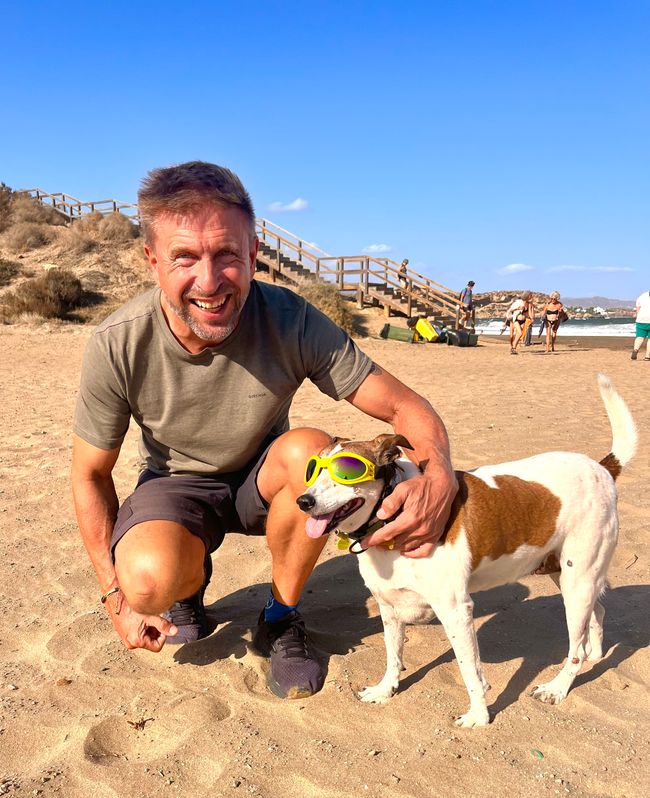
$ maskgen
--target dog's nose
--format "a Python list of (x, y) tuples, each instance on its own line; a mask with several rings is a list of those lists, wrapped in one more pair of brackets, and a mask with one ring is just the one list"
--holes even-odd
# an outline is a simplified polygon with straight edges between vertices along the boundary
[(296, 499), (297, 503), (300, 509), (304, 512), (306, 512), (312, 508), (313, 508), (315, 504), (315, 500), (313, 496), (309, 494), (303, 494)]

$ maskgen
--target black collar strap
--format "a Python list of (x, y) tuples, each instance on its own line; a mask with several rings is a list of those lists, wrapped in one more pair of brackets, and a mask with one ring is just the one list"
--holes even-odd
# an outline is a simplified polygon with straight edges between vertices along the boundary
[[(382, 471), (377, 470), (378, 475), (383, 475), (385, 480), (382, 492), (378, 500), (375, 505), (368, 521), (358, 529), (347, 535), (352, 541), (348, 551), (357, 555), (366, 551), (360, 547), (360, 540), (368, 535), (373, 533), (388, 523), (394, 520), (398, 513), (387, 519), (381, 520), (376, 517), (376, 513), (383, 502), (393, 491), (399, 481), (395, 479), (398, 471), (402, 471), (402, 468), (396, 463), (391, 463), (380, 467)], [(354, 549), (354, 545), (358, 545), (359, 550)]]

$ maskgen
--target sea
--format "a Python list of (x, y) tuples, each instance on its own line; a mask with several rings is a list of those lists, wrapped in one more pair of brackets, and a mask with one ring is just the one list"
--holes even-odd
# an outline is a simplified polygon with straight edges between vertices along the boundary
[[(600, 336), (635, 337), (635, 321), (629, 317), (609, 317), (605, 318), (571, 319), (561, 324), (557, 333), (558, 337), (569, 336)], [(476, 331), (487, 335), (498, 335), (503, 328), (504, 319), (496, 319), (476, 319)], [(540, 322), (536, 318), (533, 329), (533, 335), (537, 335)]]

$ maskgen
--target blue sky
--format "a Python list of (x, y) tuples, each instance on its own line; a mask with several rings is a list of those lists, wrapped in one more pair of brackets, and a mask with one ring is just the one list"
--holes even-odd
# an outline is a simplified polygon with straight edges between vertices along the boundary
[(407, 256), (413, 268), (457, 290), (472, 277), (478, 290), (511, 289), (558, 290), (567, 296), (597, 295), (631, 299), (649, 288), (650, 214), (650, 1), (484, 0), (409, 2), (144, 2), (50, 3), (3, 2), (0, 13), (5, 48), (0, 78), (0, 179), (13, 187), (64, 191), (84, 200), (112, 197), (134, 202), (140, 178), (151, 168), (196, 158), (232, 167), (250, 190), (258, 213), (338, 256), (375, 250), (398, 261)]

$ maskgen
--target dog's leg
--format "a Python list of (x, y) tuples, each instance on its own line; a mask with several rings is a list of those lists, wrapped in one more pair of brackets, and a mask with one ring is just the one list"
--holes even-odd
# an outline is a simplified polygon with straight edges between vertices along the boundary
[(485, 694), (490, 688), (484, 675), (480, 659), (477, 639), (473, 619), (473, 602), (468, 594), (460, 600), (446, 606), (437, 603), (432, 605), (445, 630), (457, 660), (470, 700), (469, 711), (456, 719), (456, 725), (466, 728), (488, 725), (490, 719), (485, 698)]
[[(585, 646), (586, 652), (586, 657), (588, 661), (596, 661), (602, 658), (603, 654), (602, 644), (603, 640), (603, 623), (605, 612), (604, 606), (597, 599), (589, 623), (589, 635), (588, 640)], [(560, 572), (549, 574), (549, 576), (560, 589)]]
[(374, 686), (369, 686), (359, 692), (359, 697), (363, 702), (383, 703), (389, 700), (398, 689), (399, 675), (403, 667), (403, 651), (405, 636), (405, 624), (400, 618), (395, 608), (380, 601), (379, 605), (384, 629), (384, 639), (387, 661), (385, 674), (379, 683)]
[(589, 637), (587, 647), (587, 657), (588, 661), (595, 661), (601, 659), (603, 655), (603, 623), (605, 612), (603, 605), (597, 600), (589, 622)]
[(569, 639), (569, 650), (566, 662), (556, 677), (549, 682), (538, 686), (532, 691), (532, 696), (544, 702), (555, 704), (560, 703), (566, 696), (584, 661), (587, 657), (592, 619), (595, 621), (594, 636), (597, 648), (588, 653), (602, 653), (602, 644), (598, 638), (598, 628), (602, 631), (602, 627), (599, 622), (599, 616), (602, 620), (602, 606), (597, 600), (604, 583), (604, 576), (595, 583), (589, 574), (576, 573), (576, 568), (567, 568), (562, 571), (560, 582), (565, 608)]

